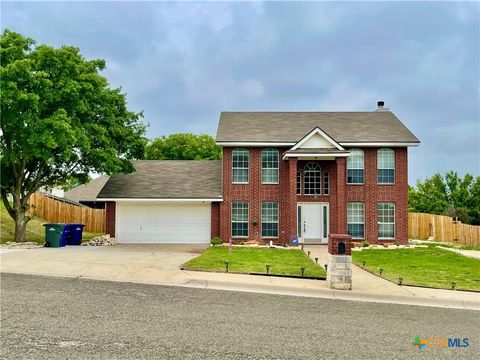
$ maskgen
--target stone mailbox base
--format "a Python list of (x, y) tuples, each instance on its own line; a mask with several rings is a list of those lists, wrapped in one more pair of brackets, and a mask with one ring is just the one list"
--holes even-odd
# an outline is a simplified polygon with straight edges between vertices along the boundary
[(352, 259), (351, 255), (340, 255), (328, 254), (327, 275), (327, 281), (331, 289), (348, 290), (352, 290)]

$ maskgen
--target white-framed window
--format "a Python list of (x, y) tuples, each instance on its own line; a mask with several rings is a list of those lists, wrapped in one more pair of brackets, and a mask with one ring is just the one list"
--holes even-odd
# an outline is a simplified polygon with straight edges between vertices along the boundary
[(377, 184), (394, 184), (395, 180), (395, 152), (391, 149), (379, 149), (377, 152)]
[(279, 151), (276, 149), (264, 149), (261, 154), (262, 164), (262, 183), (267, 184), (277, 184), (279, 181)]
[(232, 210), (231, 214), (232, 214), (231, 220), (232, 230), (232, 237), (248, 237), (249, 213), (249, 205), (247, 201), (232, 201)]
[(302, 193), (302, 174), (300, 170), (297, 171), (296, 184), (296, 193), (297, 195), (301, 195)]
[(395, 203), (381, 203), (383, 202), (377, 204), (378, 231), (378, 239), (395, 239)]
[(237, 148), (232, 151), (232, 183), (242, 183), (244, 184), (249, 182), (249, 150), (241, 148)]
[(347, 159), (347, 184), (364, 184), (364, 151), (360, 149), (350, 149), (350, 154)]
[(365, 235), (365, 214), (364, 203), (360, 202), (351, 202), (347, 204), (347, 230), (348, 234), (352, 236), (352, 238), (359, 239), (364, 239)]
[(323, 194), (325, 195), (329, 195), (330, 193), (330, 179), (329, 172), (327, 171), (324, 172), (323, 181)]
[(278, 202), (262, 202), (262, 237), (278, 237), (279, 219), (279, 207)]
[(320, 195), (321, 185), (321, 172), (320, 167), (317, 163), (312, 162), (305, 164), (304, 173), (304, 195)]

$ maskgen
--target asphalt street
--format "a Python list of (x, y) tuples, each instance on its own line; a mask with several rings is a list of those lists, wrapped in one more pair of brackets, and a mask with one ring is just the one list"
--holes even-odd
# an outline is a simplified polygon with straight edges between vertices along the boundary
[[(473, 359), (479, 350), (480, 321), (479, 312), (472, 311), (309, 298), (159, 286), (72, 279), (1, 274), (1, 341), (0, 358), (5, 359), (298, 359)], [(427, 348), (420, 350), (412, 344), (416, 336), (425, 337), (469, 338), (469, 346), (465, 348)]]

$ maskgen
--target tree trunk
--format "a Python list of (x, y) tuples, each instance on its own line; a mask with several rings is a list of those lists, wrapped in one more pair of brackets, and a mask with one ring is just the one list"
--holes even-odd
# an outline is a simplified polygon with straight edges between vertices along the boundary
[[(27, 209), (27, 203), (28, 199), (22, 196), (20, 191), (16, 191), (12, 194), (13, 198), (13, 205), (11, 208), (9, 205), (9, 213), (12, 217), (15, 223), (14, 242), (24, 242), (26, 233), (26, 226), (31, 217), (26, 213)], [(4, 197), (2, 193), (2, 198)]]
[(26, 227), (28, 220), (29, 222), (29, 218), (30, 217), (26, 216), (24, 209), (19, 209), (21, 210), (17, 210), (15, 220), (15, 242), (25, 242)]

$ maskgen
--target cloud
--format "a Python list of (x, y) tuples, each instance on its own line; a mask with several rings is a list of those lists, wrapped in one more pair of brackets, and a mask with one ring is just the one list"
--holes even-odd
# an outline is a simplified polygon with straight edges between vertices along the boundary
[(383, 98), (374, 92), (363, 89), (361, 85), (352, 86), (349, 82), (343, 81), (333, 86), (329, 92), (325, 95), (319, 105), (319, 109), (322, 111), (357, 111), (360, 109), (369, 109), (374, 110), (376, 102)]
[(103, 72), (113, 86), (122, 86), (132, 110), (144, 110), (146, 121), (150, 123), (149, 137), (184, 131), (215, 134), (219, 113), (226, 110), (312, 111), (324, 110), (369, 111), (375, 109), (377, 100), (382, 99), (409, 128), (423, 141), (420, 147), (410, 150), (410, 180), (449, 170), (479, 173), (480, 155), (480, 102), (479, 84), (480, 74), (479, 3), (454, 2), (434, 3), (408, 2), (404, 3), (263, 2), (53, 2), (24, 3), (2, 2), (2, 25), (34, 38), (39, 42), (57, 46), (66, 44), (79, 46), (85, 57), (107, 59), (107, 69)]

